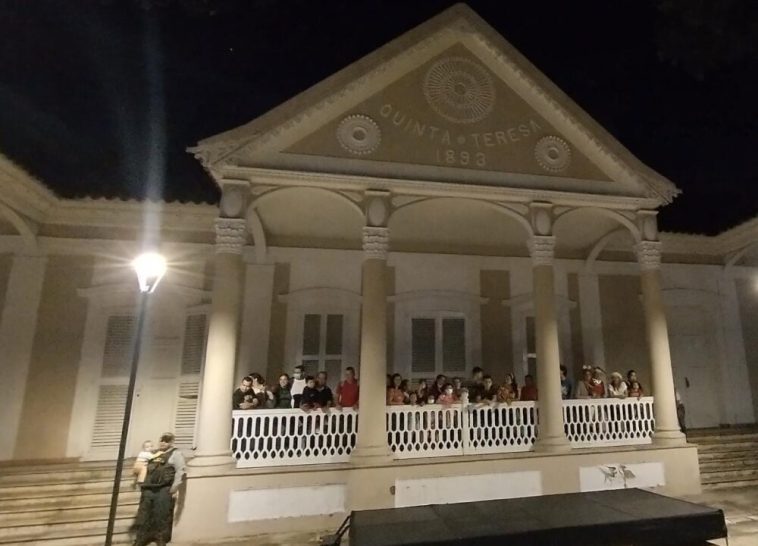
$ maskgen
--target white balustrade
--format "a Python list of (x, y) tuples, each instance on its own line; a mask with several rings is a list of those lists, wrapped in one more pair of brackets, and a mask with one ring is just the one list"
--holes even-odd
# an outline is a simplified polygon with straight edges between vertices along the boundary
[(653, 397), (643, 397), (641, 398), (564, 400), (563, 405), (563, 418), (567, 435), (573, 448), (585, 447), (634, 445), (651, 443), (654, 430)]
[(424, 406), (387, 406), (387, 424), (388, 444), (395, 457), (399, 459), (453, 455), (463, 455), (463, 417), (465, 413), (460, 404), (447, 407), (440, 405), (432, 404)]
[[(480, 405), (464, 405), (388, 406), (386, 420), (388, 444), (396, 459), (518, 452), (531, 450), (537, 435), (537, 408), (534, 402), (514, 402), (510, 404)], [(297, 409), (233, 411), (232, 451), (239, 467), (252, 467), (349, 462), (356, 439), (359, 413), (351, 409), (306, 412)], [(573, 448), (645, 444), (651, 443), (654, 426), (652, 397), (622, 399), (588, 399), (563, 401), (563, 416), (567, 435)]]
[(535, 406), (534, 402), (514, 402), (510, 404), (500, 404), (489, 406), (470, 406), (465, 419), (467, 426), (465, 430), (464, 454), (477, 454), (530, 451), (536, 438), (536, 427)]
[(277, 409), (273, 410), (233, 410), (233, 428), (231, 446), (233, 455), (237, 460), (237, 467), (253, 467), (348, 462), (356, 441), (358, 413), (352, 409), (332, 410), (325, 412), (318, 410), (307, 412), (298, 409)]

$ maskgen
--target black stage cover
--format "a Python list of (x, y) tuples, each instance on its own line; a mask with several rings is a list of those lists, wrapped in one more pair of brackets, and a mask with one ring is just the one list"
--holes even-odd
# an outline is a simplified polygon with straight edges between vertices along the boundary
[(637, 489), (551, 495), (513, 499), (352, 512), (350, 535), (350, 546), (410, 546), (487, 545), (526, 546), (575, 545), (588, 546), (603, 545), (636, 546), (640, 545), (677, 546), (703, 545), (707, 540), (726, 537), (726, 526), (723, 511)]

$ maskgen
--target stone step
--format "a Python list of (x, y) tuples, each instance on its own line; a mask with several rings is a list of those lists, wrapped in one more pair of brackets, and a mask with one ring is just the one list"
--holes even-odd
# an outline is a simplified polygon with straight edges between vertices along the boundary
[(700, 437), (727, 436), (745, 434), (753, 434), (758, 433), (758, 425), (752, 424), (750, 425), (743, 425), (728, 427), (705, 428), (691, 429), (687, 430), (687, 436)]
[(709, 472), (701, 472), (701, 483), (705, 484), (746, 480), (758, 480), (758, 469), (745, 469), (743, 470), (725, 470)]
[(711, 483), (702, 483), (702, 488), (704, 491), (736, 488), (754, 488), (758, 487), (758, 478), (754, 479), (736, 479), (732, 481), (719, 481)]
[[(35, 484), (0, 485), (0, 499), (49, 497), (54, 496), (65, 496), (83, 494), (95, 492), (108, 492), (112, 490), (113, 484), (112, 480), (102, 479), (96, 480), (88, 480), (57, 483)], [(121, 481), (121, 491), (128, 491), (132, 490), (133, 481), (130, 477)]]
[[(45, 537), (49, 535), (62, 536), (74, 533), (94, 531), (106, 528), (108, 516), (107, 511), (104, 517), (99, 515), (94, 517), (51, 522), (32, 521), (20, 522), (16, 524), (6, 524), (0, 525), (0, 540), (17, 537)], [(116, 517), (116, 523), (120, 529), (127, 530), (134, 520), (134, 513), (118, 511)]]
[[(10, 473), (4, 473), (0, 472), (0, 487), (8, 485), (18, 485), (31, 484), (35, 485), (49, 483), (79, 482), (90, 480), (113, 480), (115, 473), (115, 468), (111, 466), (109, 467), (75, 468), (40, 471), (25, 473), (14, 472)], [(131, 476), (131, 465), (123, 469), (123, 476)]]
[(752, 458), (727, 459), (725, 460), (700, 461), (700, 469), (701, 473), (707, 473), (728, 470), (751, 469), (758, 469), (758, 457), (753, 456)]
[(758, 450), (758, 441), (736, 441), (734, 442), (707, 444), (697, 444), (699, 452), (707, 453), (708, 452), (726, 452), (734, 450), (746, 450), (750, 449), (754, 450)]
[(753, 459), (758, 458), (758, 452), (752, 449), (746, 449), (742, 450), (718, 451), (705, 452), (699, 451), (698, 455), (700, 461), (728, 460), (745, 459)]
[[(33, 496), (9, 498), (0, 496), (0, 513), (56, 509), (62, 507), (87, 507), (109, 505), (111, 498), (111, 491), (110, 486), (96, 491), (87, 491), (80, 494), (72, 494), (61, 496)], [(140, 490), (126, 489), (122, 488), (119, 495), (119, 502), (138, 502), (140, 495)]]
[[(85, 521), (95, 519), (107, 520), (110, 507), (109, 498), (100, 504), (79, 506), (67, 504), (63, 504), (53, 507), (48, 506), (41, 508), (24, 507), (20, 510), (3, 512), (0, 513), (0, 527), (37, 523), (55, 523)], [(119, 517), (134, 517), (139, 504), (139, 497), (131, 497), (124, 500), (120, 494), (119, 499), (118, 513)]]
[(687, 440), (691, 443), (707, 445), (708, 444), (743, 442), (754, 442), (758, 441), (758, 433), (752, 433), (750, 434), (737, 434), (718, 436), (710, 436), (694, 437), (690, 435), (687, 435)]
[[(91, 526), (87, 528), (69, 529), (65, 530), (48, 528), (43, 534), (36, 533), (16, 536), (0, 537), (0, 545), (31, 546), (102, 546), (104, 539), (107, 525), (107, 521), (100, 521), (97, 526)], [(132, 522), (131, 520), (116, 520), (114, 527), (114, 544), (128, 544), (132, 542), (127, 532)]]

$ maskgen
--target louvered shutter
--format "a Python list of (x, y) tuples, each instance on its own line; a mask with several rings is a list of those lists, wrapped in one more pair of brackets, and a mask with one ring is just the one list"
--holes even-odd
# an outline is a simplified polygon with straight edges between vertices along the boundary
[(175, 417), (174, 431), (175, 435), (175, 442), (178, 447), (185, 450), (191, 450), (194, 446), (194, 441), (197, 411), (198, 407), (199, 381), (195, 380), (186, 382), (182, 381), (179, 385), (178, 398)]
[(108, 318), (101, 377), (105, 378), (129, 376), (132, 352), (134, 341), (135, 317), (130, 315), (113, 315)]
[(128, 389), (128, 385), (101, 385), (99, 389), (96, 413), (93, 429), (92, 439), (88, 458), (101, 458), (110, 459), (115, 457), (119, 445)]
[(186, 318), (181, 367), (181, 377), (179, 382), (173, 431), (176, 437), (176, 444), (180, 449), (189, 450), (194, 448), (201, 373), (205, 356), (207, 314), (192, 314)]
[(182, 366), (181, 373), (183, 376), (188, 375), (199, 375), (201, 371), (203, 362), (205, 356), (206, 338), (206, 314), (195, 314), (187, 316), (185, 328), (182, 357)]

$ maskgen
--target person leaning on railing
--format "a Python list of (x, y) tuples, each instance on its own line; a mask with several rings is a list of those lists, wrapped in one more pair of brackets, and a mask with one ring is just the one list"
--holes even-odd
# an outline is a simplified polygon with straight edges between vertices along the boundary
[(335, 391), (335, 402), (337, 407), (346, 408), (357, 408), (359, 399), (359, 385), (355, 375), (354, 367), (350, 366), (345, 369), (345, 375), (344, 380), (339, 383)]
[(251, 389), (253, 380), (250, 376), (245, 376), (241, 381), (239, 387), (234, 391), (232, 403), (234, 410), (242, 409), (243, 410), (251, 409), (255, 408), (259, 401), (254, 396)]
[(291, 390), (289, 374), (283, 373), (279, 377), (278, 384), (273, 387), (271, 391), (274, 397), (274, 408), (279, 409), (287, 409), (292, 408), (293, 398)]

